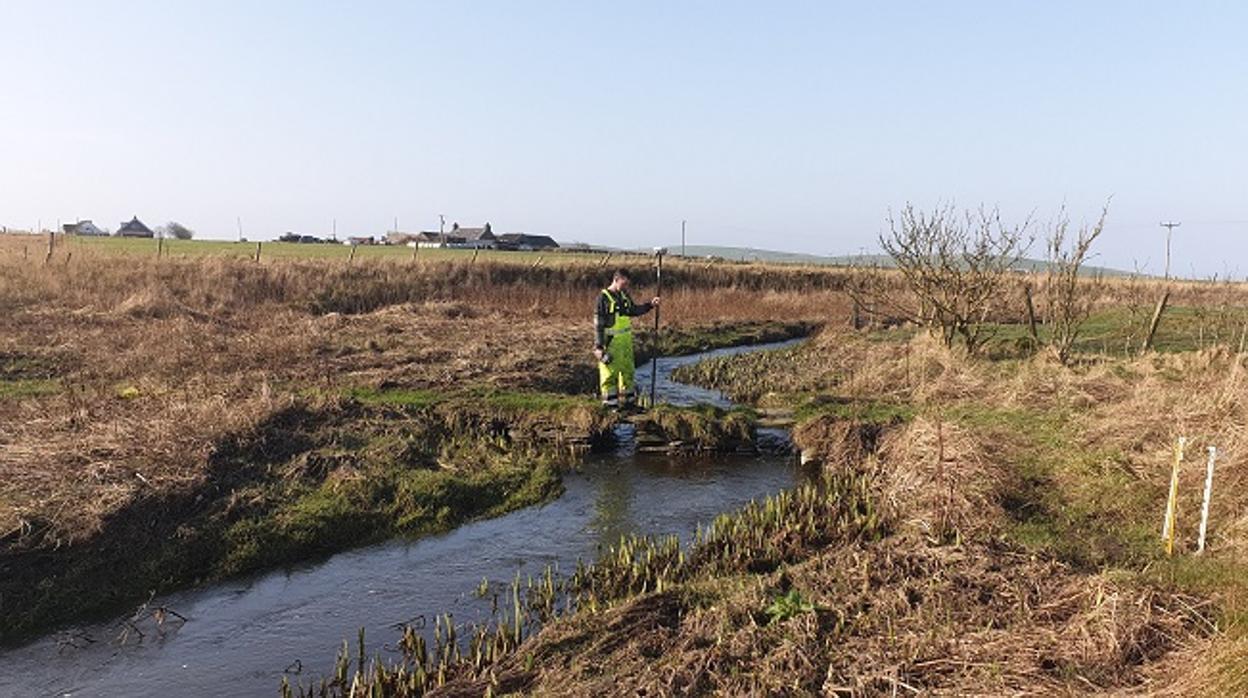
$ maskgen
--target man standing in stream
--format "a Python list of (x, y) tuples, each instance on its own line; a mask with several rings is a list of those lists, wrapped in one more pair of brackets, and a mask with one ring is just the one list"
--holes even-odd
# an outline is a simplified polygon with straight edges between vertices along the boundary
[(635, 362), (632, 332), (632, 318), (644, 315), (660, 304), (660, 298), (656, 296), (648, 303), (636, 304), (627, 292), (630, 282), (630, 275), (626, 269), (618, 269), (614, 272), (611, 284), (600, 293), (595, 314), (595, 338), (594, 354), (599, 363), (600, 391), (604, 405), (612, 408), (633, 409), (636, 403), (635, 380)]

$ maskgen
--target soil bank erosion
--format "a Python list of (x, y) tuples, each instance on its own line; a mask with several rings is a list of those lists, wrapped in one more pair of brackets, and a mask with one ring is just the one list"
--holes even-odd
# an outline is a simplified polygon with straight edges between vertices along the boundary
[[(488, 619), (494, 600), (473, 593), (482, 585), (502, 587), (519, 577), (539, 576), (550, 566), (566, 574), (627, 535), (675, 535), (686, 538), (724, 512), (793, 486), (801, 476), (792, 455), (774, 445), (788, 440), (782, 431), (759, 428), (758, 440), (773, 446), (751, 451), (702, 453), (636, 452), (636, 442), (682, 441), (691, 448), (701, 439), (721, 439), (730, 449), (742, 445), (719, 433), (698, 434), (699, 421), (737, 422), (754, 419), (745, 412), (722, 412), (732, 406), (719, 392), (671, 381), (672, 371), (708, 358), (792, 345), (785, 343), (713, 351), (659, 362), (658, 400), (677, 406), (708, 405), (688, 414), (669, 408), (637, 426), (650, 437), (619, 439), (619, 447), (585, 456), (574, 470), (561, 476), (563, 495), (498, 516), (475, 521), (415, 541), (398, 539), (267, 574), (236, 577), (218, 584), (154, 598), (139, 613), (101, 623), (73, 627), (0, 655), (7, 669), (0, 674), (0, 694), (144, 695), (165, 693), (253, 695), (274, 693), (284, 677), (294, 685), (329, 676), (342, 641), (364, 628), (374, 650), (386, 654), (380, 642), (393, 649), (405, 624), (431, 636), (437, 614), (452, 613), (457, 624)], [(412, 405), (384, 404), (384, 392), (362, 396), (386, 409), (403, 410)], [(639, 371), (638, 384), (649, 387), (648, 363)], [(324, 454), (303, 459), (304, 467), (313, 467)], [(409, 404), (433, 398), (411, 395)]]

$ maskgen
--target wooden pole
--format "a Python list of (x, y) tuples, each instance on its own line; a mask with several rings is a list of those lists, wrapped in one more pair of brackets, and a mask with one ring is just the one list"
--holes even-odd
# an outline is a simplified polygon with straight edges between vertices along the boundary
[(348, 264), (352, 264), (356, 251), (356, 245), (352, 244), (350, 247), (350, 251), (348, 261), (347, 259)]
[(261, 259), (262, 242), (258, 241), (256, 249), (255, 257), (254, 261), (258, 263)]
[(1026, 305), (1029, 325), (1029, 330), (1033, 340), (1038, 347), (1039, 341), (1036, 314), (1035, 312), (1032, 291), (1030, 283), (1025, 283), (1024, 286)]
[(1162, 316), (1167, 305), (1171, 289), (1167, 288), (1159, 299), (1151, 318), (1148, 330), (1143, 344), (1141, 348), (1141, 353), (1145, 353), (1152, 349), (1156, 333)]

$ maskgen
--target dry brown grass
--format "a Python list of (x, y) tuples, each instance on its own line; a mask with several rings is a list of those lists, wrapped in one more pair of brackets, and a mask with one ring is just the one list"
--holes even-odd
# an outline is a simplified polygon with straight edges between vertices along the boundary
[[(59, 245), (48, 264), (29, 238), (0, 235), (0, 359), (17, 368), (0, 379), (27, 380), (26, 366), (38, 366), (40, 384), (53, 386), (47, 393), (0, 400), (0, 534), (5, 546), (64, 545), (93, 536), (107, 517), (141, 493), (192, 485), (205, 476), (206, 457), (223, 436), (243, 430), (301, 397), (355, 386), (451, 389), (473, 386), (580, 393), (592, 390), (591, 311), (606, 271), (589, 259), (534, 267), (531, 261), (403, 260), (341, 261), (284, 259), (260, 262), (224, 257), (183, 258), (117, 257), (72, 245)], [(664, 269), (669, 283), (663, 325), (678, 328), (779, 318), (817, 322), (842, 321), (844, 304), (835, 297), (836, 272), (674, 263)], [(644, 297), (647, 270), (638, 269), (638, 295)]]

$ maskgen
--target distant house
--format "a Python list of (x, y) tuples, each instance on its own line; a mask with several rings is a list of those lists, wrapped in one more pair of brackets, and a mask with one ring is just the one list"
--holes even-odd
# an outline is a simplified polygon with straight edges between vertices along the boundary
[(365, 245), (373, 245), (377, 244), (376, 239), (372, 236), (352, 236), (347, 238), (344, 244), (352, 246)]
[(531, 251), (559, 249), (559, 245), (551, 236), (520, 233), (506, 233), (496, 237), (496, 245), (498, 249), (507, 250)]
[(130, 221), (122, 224), (115, 234), (120, 237), (151, 238), (155, 237), (153, 231), (143, 224), (136, 216)]
[(76, 223), (64, 224), (62, 227), (65, 234), (84, 236), (108, 236), (107, 232), (95, 226), (91, 220), (81, 220)]
[(423, 231), (415, 237), (415, 244), (421, 248), (435, 248), (458, 247), (464, 246), (466, 242), (465, 238), (457, 234), (445, 234), (437, 232)]
[(392, 231), (387, 233), (384, 239), (384, 244), (389, 245), (411, 245), (419, 241), (420, 233), (407, 233), (396, 231)]
[(495, 248), (497, 244), (497, 239), (492, 232), (492, 226), (487, 222), (481, 228), (465, 228), (456, 223), (452, 225), (451, 235), (463, 239), (463, 241), (453, 246), (468, 248), (491, 249)]

